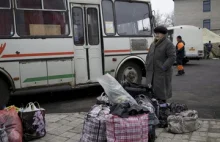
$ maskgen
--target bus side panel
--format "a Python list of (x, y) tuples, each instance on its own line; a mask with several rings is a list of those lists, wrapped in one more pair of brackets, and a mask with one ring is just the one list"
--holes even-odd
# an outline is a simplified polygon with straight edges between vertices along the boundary
[(73, 72), (72, 63), (72, 59), (64, 59), (62, 60), (55, 60), (47, 61), (48, 73), (48, 84), (51, 85), (57, 84), (68, 83), (72, 85), (74, 75)]
[(0, 42), (0, 46), (5, 45), (3, 49), (0, 53), (0, 61), (19, 60), (34, 59), (54, 58), (69, 57), (73, 57), (74, 54), (73, 49), (73, 42), (72, 38), (47, 38), (45, 39), (1, 39)]
[(39, 86), (48, 85), (48, 83), (47, 68), (46, 61), (33, 61), (29, 62), (21, 62), (20, 65), (21, 82), (21, 87), (23, 88), (28, 87)]
[[(14, 81), (15, 89), (19, 89), (21, 88), (20, 79), (19, 80), (20, 76), (19, 67), (19, 63), (17, 62), (0, 62), (0, 68), (4, 69), (11, 77)], [(19, 78), (16, 80), (14, 80), (14, 78)]]
[(128, 38), (122, 38), (118, 37), (114, 38), (105, 38), (104, 36), (104, 43), (105, 51), (105, 55), (110, 55), (108, 54), (112, 55), (115, 54), (113, 55), (123, 54), (127, 54), (131, 53), (130, 43), (130, 39)]
[[(1, 48), (0, 57), (0, 61), (8, 61), (4, 63), (9, 65), (11, 60), (19, 62), (22, 61), (17, 69), (18, 70), (12, 69), (13, 71), (20, 72), (19, 76), (21, 80), (20, 85), (16, 85), (16, 88), (20, 88), (48, 85), (70, 82), (73, 84), (73, 65), (71, 60), (74, 56), (72, 38), (48, 38), (44, 39), (0, 39), (1, 47), (4, 46), (4, 48)], [(49, 74), (49, 83), (48, 80), (48, 72)], [(58, 59), (61, 62), (57, 62)]]

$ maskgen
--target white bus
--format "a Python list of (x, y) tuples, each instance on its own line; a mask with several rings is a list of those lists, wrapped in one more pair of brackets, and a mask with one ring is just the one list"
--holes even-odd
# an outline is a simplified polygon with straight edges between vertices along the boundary
[(120, 81), (128, 79), (134, 82), (141, 82), (142, 75), (145, 75), (145, 59), (147, 55), (150, 43), (152, 42), (152, 28), (153, 24), (150, 0), (0, 0), (0, 98), (8, 97), (10, 93), (14, 95), (71, 89), (73, 88), (97, 84), (96, 79), (106, 73), (108, 73), (115, 77)]
[(204, 53), (203, 38), (203, 29), (201, 28), (189, 25), (180, 25), (182, 26), (178, 26), (170, 27), (168, 29), (168, 36), (172, 42), (173, 42), (175, 46), (177, 43), (176, 37), (180, 35), (183, 39), (185, 42), (185, 57), (183, 63), (187, 63), (190, 60), (196, 59), (200, 59), (204, 57)]

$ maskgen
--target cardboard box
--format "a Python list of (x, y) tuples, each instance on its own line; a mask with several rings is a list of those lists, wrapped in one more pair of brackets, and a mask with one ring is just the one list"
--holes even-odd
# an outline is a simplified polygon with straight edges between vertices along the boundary
[(36, 36), (37, 35), (42, 35), (40, 36), (45, 35), (49, 36), (52, 35), (61, 35), (61, 26), (59, 25), (52, 25), (36, 24), (31, 24), (29, 25), (30, 31), (30, 35)]

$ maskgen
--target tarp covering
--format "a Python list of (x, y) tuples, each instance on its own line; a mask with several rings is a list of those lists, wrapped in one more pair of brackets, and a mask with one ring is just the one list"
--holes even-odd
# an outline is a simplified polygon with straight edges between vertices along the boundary
[(204, 44), (209, 42), (210, 40), (213, 46), (212, 51), (210, 57), (213, 58), (220, 58), (220, 46), (219, 48), (220, 42), (220, 36), (209, 30), (205, 28), (203, 30), (203, 42)]
[(213, 43), (219, 43), (220, 45), (220, 36), (209, 30), (205, 28), (203, 30), (203, 42), (204, 44), (209, 42), (210, 41)]

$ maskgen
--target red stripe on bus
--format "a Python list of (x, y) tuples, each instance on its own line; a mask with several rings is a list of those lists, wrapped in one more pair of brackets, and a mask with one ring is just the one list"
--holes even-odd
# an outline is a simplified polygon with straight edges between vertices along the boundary
[(11, 58), (24, 57), (28, 57), (43, 56), (48, 56), (63, 55), (72, 55), (75, 53), (73, 52), (56, 52), (54, 53), (34, 53), (20, 54), (10, 54), (4, 55), (0, 58)]
[[(1, 58), (13, 58), (24, 57), (28, 57), (43, 56), (48, 56), (63, 55), (71, 55), (75, 53), (73, 52), (56, 52), (54, 53), (35, 53), (19, 54), (7, 54), (2, 56)], [(111, 53), (126, 52), (130, 52), (130, 50), (105, 50), (105, 53)]]
[(0, 56), (2, 54), (6, 46), (6, 43), (2, 44), (0, 46)]
[(106, 50), (103, 52), (108, 53), (113, 53), (116, 52), (114, 53), (123, 52), (130, 52), (132, 50)]

